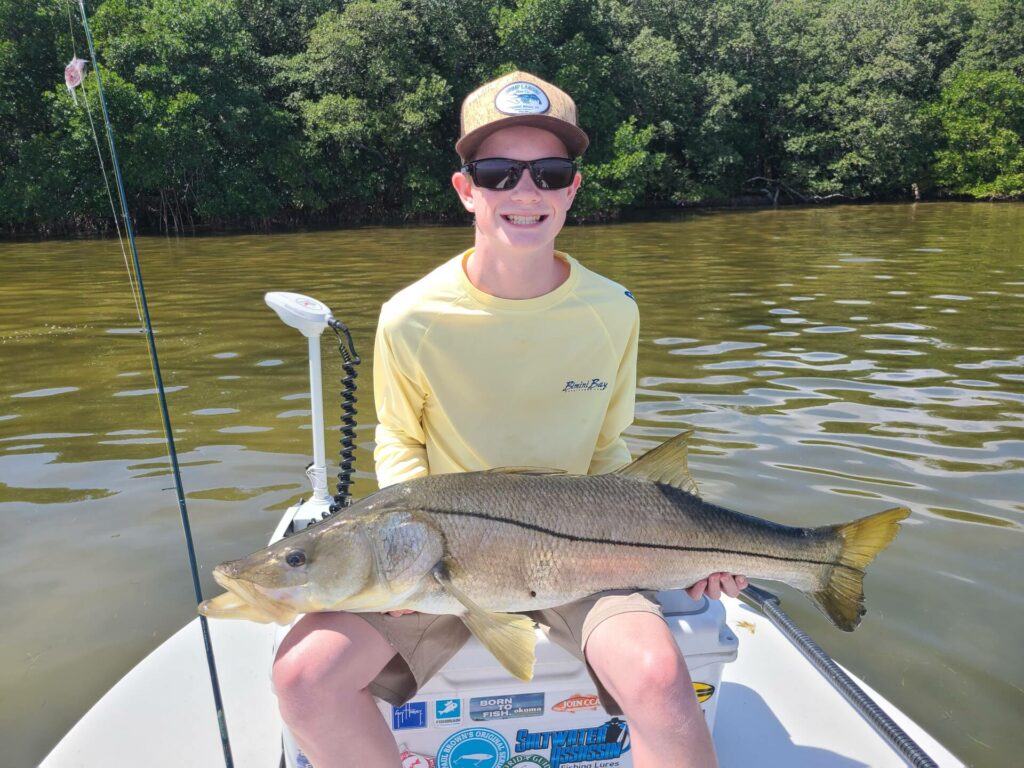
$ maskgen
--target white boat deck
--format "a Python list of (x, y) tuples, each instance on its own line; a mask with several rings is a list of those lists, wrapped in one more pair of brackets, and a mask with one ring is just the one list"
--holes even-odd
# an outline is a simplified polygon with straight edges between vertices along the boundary
[[(741, 640), (738, 660), (725, 666), (713, 736), (723, 768), (778, 767), (851, 768), (883, 768), (907, 765), (884, 740), (764, 617), (738, 601), (725, 599), (729, 625)], [(137, 666), (81, 719), (41, 764), (42, 768), (138, 768), (175, 768), (224, 764), (198, 619), (187, 625)], [(241, 768), (278, 768), (281, 753), (281, 725), (270, 686), (269, 663), (275, 627), (235, 621), (211, 621), (211, 629), (235, 765)], [(955, 768), (963, 764), (898, 710), (858, 681), (942, 768)]]

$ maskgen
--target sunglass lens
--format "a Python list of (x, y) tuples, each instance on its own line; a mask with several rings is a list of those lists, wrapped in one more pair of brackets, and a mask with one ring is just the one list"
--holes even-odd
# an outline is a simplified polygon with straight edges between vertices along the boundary
[(562, 158), (546, 158), (531, 163), (531, 173), (534, 181), (539, 188), (546, 189), (562, 189), (570, 186), (575, 174), (575, 167), (573, 161)]
[(495, 190), (510, 189), (514, 187), (518, 181), (520, 173), (520, 167), (512, 161), (498, 158), (476, 161), (474, 165), (475, 170), (474, 177), (475, 183), (482, 187)]

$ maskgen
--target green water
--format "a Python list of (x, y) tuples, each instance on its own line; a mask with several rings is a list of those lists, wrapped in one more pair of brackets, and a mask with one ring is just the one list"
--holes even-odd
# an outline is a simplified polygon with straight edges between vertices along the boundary
[[(902, 503), (915, 511), (899, 539), (874, 565), (867, 580), (868, 614), (856, 634), (838, 633), (800, 596), (781, 588), (786, 608), (828, 650), (974, 766), (1010, 765), (1019, 760), (1024, 702), (1022, 513), (1024, 501), (1024, 206), (943, 204), (694, 214), (670, 221), (567, 229), (558, 245), (633, 290), (642, 315), (637, 421), (628, 434), (635, 454), (686, 427), (696, 428), (691, 467), (709, 500), (792, 524), (830, 524)], [(117, 241), (0, 244), (0, 511), (8, 533), (0, 547), (5, 620), (0, 641), (0, 735), (6, 765), (35, 764), (87, 708), (143, 656), (194, 615), (192, 593), (147, 354)], [(352, 327), (362, 359), (357, 496), (371, 491), (373, 409), (370, 382), (372, 337), (379, 305), (395, 291), (472, 242), (469, 228), (418, 228), (173, 240), (143, 237), (139, 244), (201, 569), (262, 546), (284, 508), (309, 492), (303, 473), (310, 449), (305, 343), (262, 303), (266, 290), (289, 290), (316, 295)], [(336, 423), (337, 356), (325, 343), (326, 412)]]

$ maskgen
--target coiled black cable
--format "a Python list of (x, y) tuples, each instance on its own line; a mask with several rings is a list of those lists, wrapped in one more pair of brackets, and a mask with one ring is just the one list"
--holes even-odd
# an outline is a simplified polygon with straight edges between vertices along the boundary
[(342, 389), (340, 393), (341, 398), (340, 453), (338, 480), (329, 513), (334, 514), (351, 503), (350, 485), (354, 462), (356, 418), (356, 380), (358, 373), (356, 368), (361, 361), (355, 349), (351, 333), (347, 326), (341, 321), (331, 318), (327, 323), (335, 333), (339, 341), (339, 350), (343, 361), (342, 366), (345, 375), (341, 379)]

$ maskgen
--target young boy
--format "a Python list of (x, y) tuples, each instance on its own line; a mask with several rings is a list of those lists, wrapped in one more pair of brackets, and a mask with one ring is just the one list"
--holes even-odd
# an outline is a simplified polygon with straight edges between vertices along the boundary
[[(482, 86), (467, 97), (462, 108), (462, 135), (455, 148), (464, 162), (451, 181), (463, 204), (475, 217), (475, 245), (392, 298), (382, 309), (375, 348), (374, 383), (378, 420), (375, 466), (381, 487), (428, 474), (482, 470), (502, 466), (551, 467), (582, 474), (613, 471), (631, 461), (622, 433), (633, 419), (639, 320), (635, 301), (626, 289), (592, 272), (553, 246), (582, 180), (573, 160), (585, 151), (589, 139), (577, 125), (575, 104), (566, 93), (528, 73), (516, 72)], [(273, 678), (285, 722), (315, 767), (396, 768), (400, 762), (395, 742), (373, 699), (375, 695), (398, 706), (406, 701), (464, 644), (469, 632), (456, 616), (323, 613), (306, 615), (288, 634), (275, 659)], [(647, 593), (602, 595), (532, 615), (555, 641), (586, 661), (605, 709), (628, 719), (635, 767), (654, 768), (715, 765), (713, 747), (684, 662), (653, 598)], [(738, 594), (746, 579), (715, 573), (689, 590), (692, 596)]]

